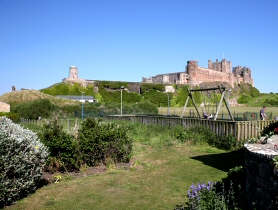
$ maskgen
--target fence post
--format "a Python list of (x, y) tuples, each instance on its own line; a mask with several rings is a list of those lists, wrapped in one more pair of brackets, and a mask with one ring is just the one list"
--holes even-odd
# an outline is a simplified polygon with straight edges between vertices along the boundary
[(67, 122), (68, 126), (67, 124), (67, 130), (70, 131), (70, 119), (68, 119), (68, 124)]

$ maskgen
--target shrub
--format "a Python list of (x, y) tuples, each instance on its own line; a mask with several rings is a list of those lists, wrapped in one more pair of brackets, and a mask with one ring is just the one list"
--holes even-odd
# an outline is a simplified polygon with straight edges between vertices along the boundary
[(78, 136), (80, 152), (82, 156), (84, 163), (89, 166), (93, 166), (101, 163), (105, 163), (106, 159), (112, 159), (116, 161), (128, 162), (131, 156), (132, 143), (127, 134), (127, 129), (123, 126), (119, 126), (114, 123), (105, 123), (100, 119), (87, 118), (82, 124), (78, 132)]
[(275, 130), (275, 128), (278, 128), (278, 121), (277, 121), (273, 123), (272, 123), (264, 128), (260, 133), (261, 136), (266, 136), (266, 135), (270, 136), (274, 134)]
[(11, 111), (18, 114), (21, 117), (27, 119), (38, 119), (39, 116), (46, 118), (49, 117), (54, 110), (58, 108), (47, 99), (40, 99), (29, 102), (27, 102), (13, 106), (11, 107)]
[(132, 105), (132, 109), (134, 114), (139, 114), (152, 115), (156, 115), (158, 114), (158, 110), (155, 104), (151, 103), (146, 101), (147, 102), (140, 102), (136, 104)]
[[(168, 98), (167, 94), (163, 93), (164, 92), (159, 92), (156, 90), (151, 90), (149, 91), (144, 93), (143, 95), (145, 100), (147, 100), (154, 104), (156, 104), (158, 106), (168, 106)], [(172, 94), (171, 92), (170, 95), (170, 99), (172, 95)]]
[(72, 171), (79, 168), (77, 160), (78, 153), (77, 152), (77, 142), (73, 136), (69, 134), (64, 131), (62, 125), (59, 124), (57, 120), (52, 120), (52, 121), (45, 123), (40, 134), (41, 141), (49, 148), (50, 156), (49, 160), (47, 165), (48, 165), (49, 170), (53, 172), (55, 170), (62, 171), (66, 170), (68, 171)]
[(7, 112), (0, 112), (0, 116), (5, 116), (10, 119), (14, 122), (19, 122), (19, 115), (15, 113)]
[(0, 117), (0, 208), (11, 204), (24, 197), (25, 197), (36, 189), (40, 183), (42, 174), (42, 170), (46, 162), (48, 155), (47, 149), (39, 140), (36, 134), (29, 130), (24, 129), (19, 125), (15, 124), (9, 119), (5, 117)]

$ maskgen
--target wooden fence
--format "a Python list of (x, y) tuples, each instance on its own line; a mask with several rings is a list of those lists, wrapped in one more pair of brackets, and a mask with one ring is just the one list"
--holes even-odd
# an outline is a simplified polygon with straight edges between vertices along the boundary
[[(192, 127), (198, 125), (202, 125), (208, 128), (214, 132), (219, 136), (233, 135), (237, 140), (241, 141), (258, 137), (258, 133), (270, 124), (275, 122), (274, 120), (260, 121), (262, 120), (246, 121), (239, 121), (233, 122), (234, 121), (217, 120), (216, 121), (210, 120), (201, 120), (197, 118), (183, 118), (177, 117), (155, 116), (143, 116), (125, 115), (121, 116), (117, 115), (113, 115), (109, 116), (104, 116), (103, 119), (109, 121), (119, 120), (123, 120), (133, 122), (138, 122), (144, 124), (156, 124), (162, 126), (173, 126), (180, 125), (186, 127)], [(82, 121), (81, 119), (60, 119), (59, 121), (63, 126), (66, 131), (73, 133), (77, 132), (79, 126)], [(45, 121), (43, 120), (31, 120), (21, 119), (21, 124), (37, 124), (42, 126)]]
[(232, 135), (239, 141), (241, 141), (258, 137), (259, 132), (269, 125), (275, 122), (274, 120), (260, 121), (262, 120), (246, 121), (240, 121), (232, 122), (234, 121), (215, 120), (217, 121), (209, 120), (201, 120), (197, 118), (185, 118), (175, 117), (153, 116), (106, 116), (102, 118), (109, 121), (116, 120), (124, 120), (134, 122), (138, 122), (144, 124), (156, 124), (162, 126), (173, 126), (180, 125), (186, 127), (190, 127), (198, 125), (202, 125), (208, 128), (214, 132), (219, 136), (225, 136)]
[[(63, 126), (63, 130), (70, 133), (74, 134), (77, 133), (80, 123), (81, 125), (82, 119), (77, 118), (75, 119), (58, 119), (58, 122)], [(48, 120), (42, 119), (44, 120), (37, 120), (23, 119), (24, 118), (20, 119), (20, 124), (25, 125), (31, 124), (35, 124), (39, 126), (43, 126)]]

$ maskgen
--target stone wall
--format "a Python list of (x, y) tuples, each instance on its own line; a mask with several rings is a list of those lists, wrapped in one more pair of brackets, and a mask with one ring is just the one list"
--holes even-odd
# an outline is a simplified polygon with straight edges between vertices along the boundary
[(274, 166), (271, 162), (273, 157), (278, 155), (278, 152), (273, 150), (274, 146), (278, 141), (274, 142), (269, 139), (267, 144), (245, 144), (245, 162), (247, 175), (246, 186), (246, 198), (248, 209), (254, 209), (267, 210), (278, 209), (277, 201), (278, 189), (278, 175), (275, 173)]
[(0, 112), (10, 112), (10, 105), (6, 103), (2, 102), (0, 102)]
[(251, 69), (246, 67), (237, 66), (232, 69), (232, 61), (226, 61), (226, 58), (221, 61), (216, 60), (216, 62), (208, 61), (208, 68), (200, 67), (197, 60), (193, 60), (187, 61), (187, 65), (185, 71), (183, 72), (170, 73), (166, 74), (161, 74), (147, 78), (143, 77), (142, 82), (156, 83), (179, 84), (188, 84), (192, 86), (198, 85), (204, 82), (214, 82), (216, 81), (229, 83), (231, 87), (234, 87), (234, 83), (240, 84), (241, 82), (250, 84), (254, 87), (254, 82), (251, 76)]

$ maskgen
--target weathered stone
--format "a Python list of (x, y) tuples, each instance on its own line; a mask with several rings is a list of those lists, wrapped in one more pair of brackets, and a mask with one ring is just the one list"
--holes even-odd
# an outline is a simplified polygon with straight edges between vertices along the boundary
[(259, 209), (266, 210), (277, 209), (278, 179), (274, 169), (274, 165), (272, 163), (272, 158), (278, 155), (278, 152), (274, 150), (274, 145), (278, 143), (278, 137), (276, 135), (268, 139), (268, 143), (264, 144), (245, 144), (245, 162), (247, 175), (246, 186), (246, 198), (248, 209)]

